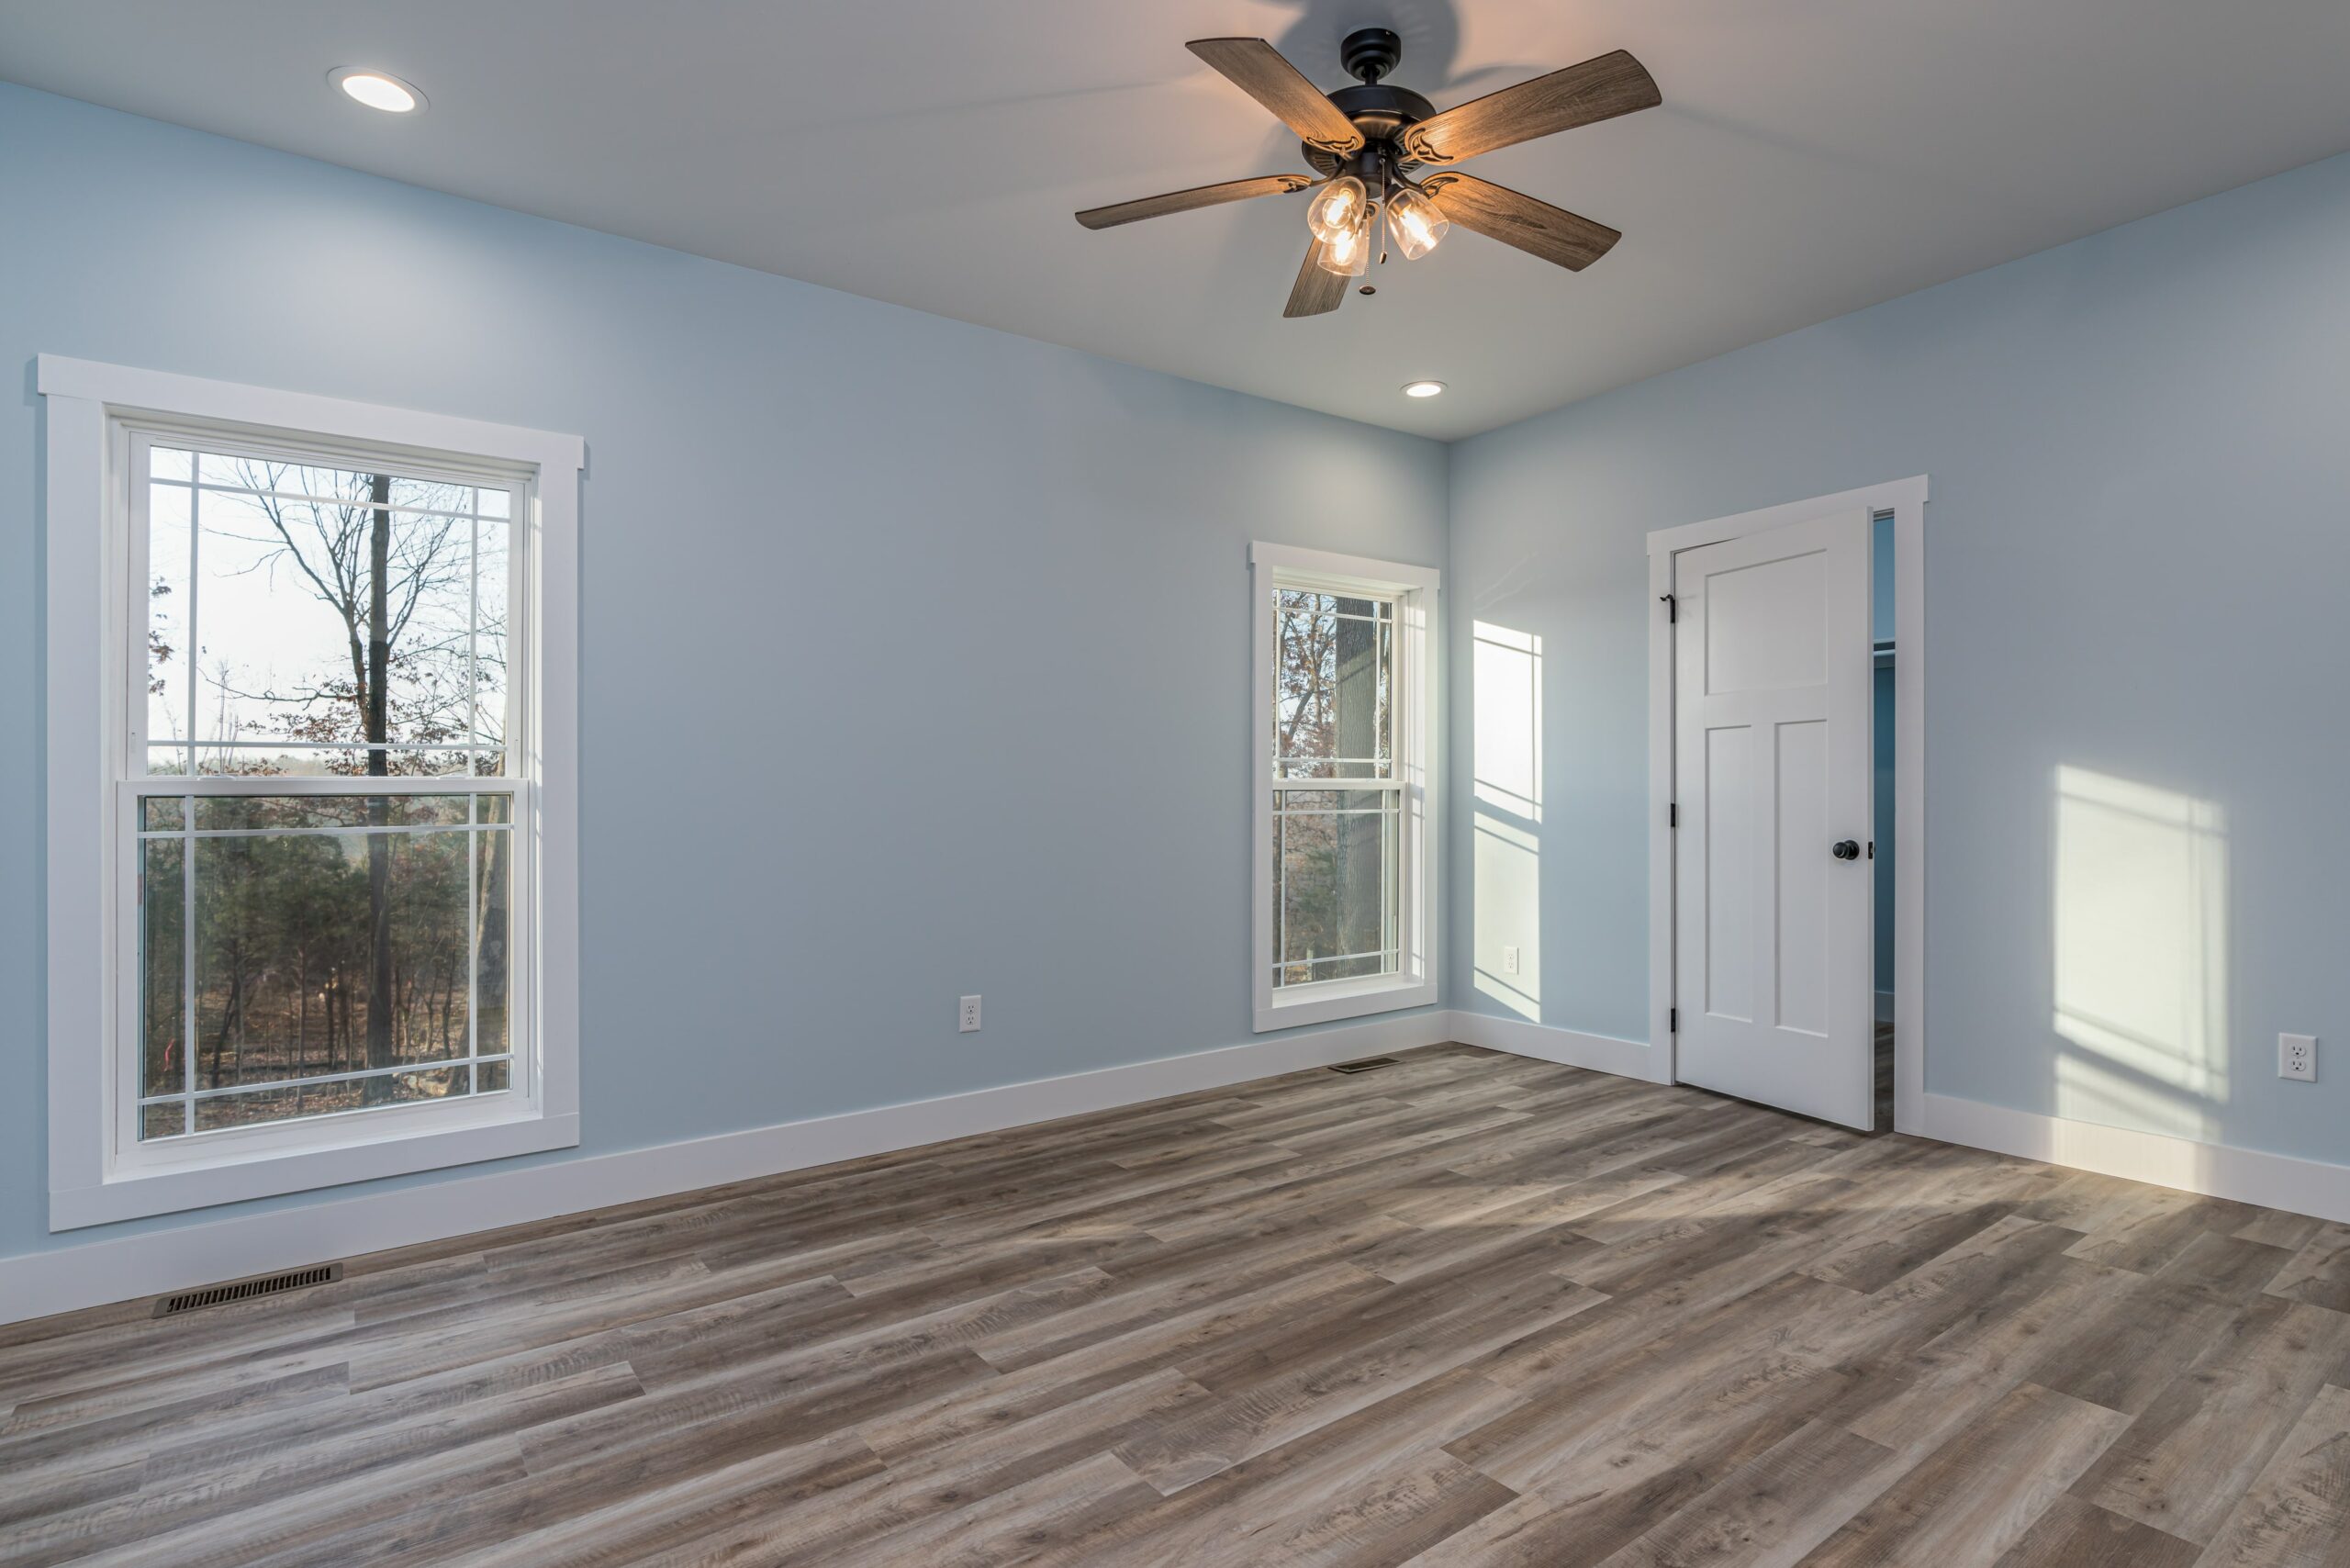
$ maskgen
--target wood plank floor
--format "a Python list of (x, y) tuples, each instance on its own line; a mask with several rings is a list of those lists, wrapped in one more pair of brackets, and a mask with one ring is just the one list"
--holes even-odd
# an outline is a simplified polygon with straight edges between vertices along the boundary
[(1517, 1564), (1561, 1568), (1808, 1563), (2061, 1568), (2350, 1564), (2350, 1227), (1894, 1136), (1868, 1137), (1700, 1093), (1445, 1046), (1358, 1077), (1317, 1071), (355, 1261), (337, 1284), (155, 1323), (136, 1305), (0, 1330), (0, 1562), (207, 1566), (690, 1565)]

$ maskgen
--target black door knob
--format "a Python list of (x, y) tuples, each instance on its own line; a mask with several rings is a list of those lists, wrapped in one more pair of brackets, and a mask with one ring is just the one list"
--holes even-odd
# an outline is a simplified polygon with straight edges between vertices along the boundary
[(1860, 853), (1860, 846), (1855, 840), (1847, 839), (1839, 842), (1832, 846), (1831, 852), (1837, 859), (1848, 861), (1858, 859)]

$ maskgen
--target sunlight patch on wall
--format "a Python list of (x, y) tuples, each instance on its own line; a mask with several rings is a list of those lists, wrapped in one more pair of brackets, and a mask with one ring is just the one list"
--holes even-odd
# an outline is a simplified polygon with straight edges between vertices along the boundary
[(1478, 621), (1472, 631), (1472, 778), (1476, 800), (1538, 824), (1541, 817), (1541, 638)]
[(1473, 821), (1472, 958), (1475, 990), (1531, 1022), (1540, 1020), (1539, 828), (1541, 818), (1541, 639), (1480, 621), (1472, 628), (1472, 678)]
[(2056, 1060), (2056, 1114), (2063, 1117), (2200, 1139), (2217, 1133), (2216, 1111), (2227, 1098), (2226, 859), (2223, 814), (2217, 803), (2077, 767), (2056, 769), (2053, 964), (2055, 1031), (2068, 1045)]
[[(1473, 828), (1475, 895), (1473, 954), (1475, 988), (1530, 1021), (1539, 1021), (1539, 848), (1534, 833), (1478, 809)], [(1516, 971), (1512, 972), (1509, 950), (1516, 948)]]

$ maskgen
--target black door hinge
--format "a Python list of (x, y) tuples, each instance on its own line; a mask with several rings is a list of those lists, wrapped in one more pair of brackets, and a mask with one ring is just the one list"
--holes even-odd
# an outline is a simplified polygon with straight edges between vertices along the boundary
[(1677, 620), (1677, 602), (1674, 595), (1667, 594), (1661, 597), (1661, 601), (1666, 605), (1668, 613), (1668, 623), (1675, 623)]
[(1677, 802), (1668, 804), (1668, 827), (1676, 829), (1678, 824), (1677, 810)]
[(1670, 1033), (1677, 1034), (1677, 1006), (1669, 1010), (1668, 1029)]

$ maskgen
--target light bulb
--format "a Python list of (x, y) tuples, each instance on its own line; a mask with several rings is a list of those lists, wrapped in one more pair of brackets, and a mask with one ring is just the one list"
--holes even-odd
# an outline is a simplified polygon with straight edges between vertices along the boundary
[(1317, 263), (1325, 270), (1342, 276), (1360, 277), (1366, 274), (1371, 249), (1369, 212), (1365, 211), (1355, 226), (1343, 231), (1335, 239), (1323, 241)]
[(1389, 230), (1405, 260), (1417, 260), (1433, 249), (1449, 230), (1450, 223), (1429, 198), (1414, 187), (1400, 185), (1391, 197), (1388, 209)]
[(1367, 208), (1368, 196), (1363, 181), (1349, 174), (1328, 182), (1315, 195), (1307, 209), (1308, 228), (1316, 239), (1327, 243), (1335, 241), (1340, 235), (1358, 226)]

